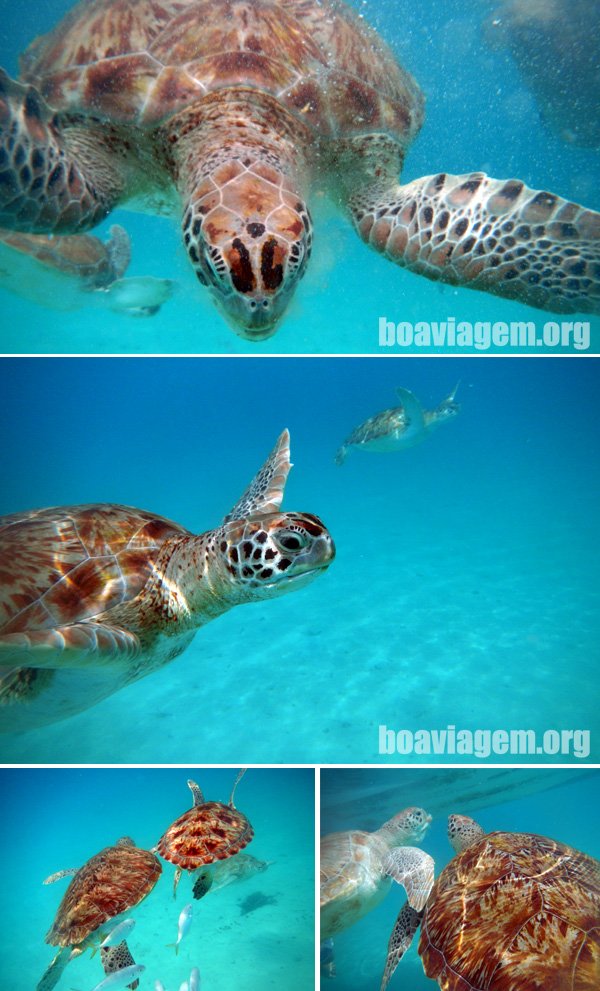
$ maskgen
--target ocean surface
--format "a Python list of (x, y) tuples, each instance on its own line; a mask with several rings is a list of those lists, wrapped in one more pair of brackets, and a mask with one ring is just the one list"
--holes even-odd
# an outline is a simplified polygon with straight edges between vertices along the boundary
[[(422, 769), (418, 772), (387, 768), (367, 771), (325, 770), (321, 771), (321, 797), (328, 808), (322, 833), (353, 829), (373, 830), (397, 812), (416, 803), (433, 813), (433, 822), (420, 845), (435, 859), (437, 875), (454, 855), (446, 836), (447, 816), (451, 813), (469, 814), (487, 831), (506, 831), (536, 833), (568, 844), (596, 858), (600, 858), (600, 842), (597, 825), (600, 808), (600, 775), (597, 771), (586, 773), (572, 771), (570, 783), (551, 780), (560, 773), (550, 769), (539, 772), (539, 787), (547, 790), (506, 801), (501, 789), (494, 795), (487, 785), (488, 770), (478, 770), (482, 794), (465, 809), (458, 797), (472, 771), (433, 771)], [(386, 957), (388, 940), (397, 915), (406, 900), (404, 890), (394, 884), (380, 905), (357, 923), (334, 939), (337, 974), (335, 981), (322, 978), (321, 991), (369, 991), (379, 987)], [(417, 951), (418, 933), (390, 982), (389, 991), (431, 991), (438, 984), (425, 976)], [(389, 792), (388, 804), (378, 823), (373, 822), (368, 793), (382, 777)], [(354, 803), (348, 801), (339, 812), (328, 803), (329, 791), (335, 789), (337, 796), (345, 790), (345, 781), (351, 775)], [(513, 788), (524, 772), (515, 769), (507, 772)], [(445, 774), (448, 780), (445, 790), (441, 780)]]
[[(249, 343), (237, 337), (219, 316), (192, 273), (181, 244), (178, 220), (117, 210), (96, 232), (104, 237), (111, 222), (123, 223), (133, 239), (133, 256), (128, 275), (149, 275), (175, 280), (178, 290), (156, 316), (138, 319), (95, 308), (61, 313), (1, 292), (0, 353), (380, 353), (378, 334), (380, 316), (394, 322), (441, 321), (533, 321), (540, 332), (547, 316), (522, 304), (433, 283), (394, 267), (360, 242), (347, 221), (326, 204), (317, 188), (311, 206), (316, 226), (314, 251), (308, 271), (277, 335), (264, 343)], [(506, 48), (489, 46), (483, 25), (499, 6), (499, 0), (422, 0), (417, 4), (408, 0), (354, 0), (353, 5), (386, 39), (403, 65), (415, 75), (427, 97), (427, 118), (406, 159), (403, 182), (441, 171), (459, 174), (481, 169), (496, 178), (518, 177), (535, 189), (548, 189), (591, 208), (600, 209), (600, 157), (598, 151), (563, 142), (542, 123), (540, 112)], [(45, 0), (34, 5), (24, 17), (22, 4), (0, 0), (0, 61), (13, 76), (17, 71), (17, 57), (35, 35), (49, 30), (71, 6), (70, 0)], [(600, 321), (591, 318), (592, 351), (600, 347)], [(64, 299), (60, 290), (47, 293), (48, 304), (56, 305)]]
[[(330, 530), (337, 547), (336, 560), (313, 584), (286, 596), (236, 608), (201, 629), (187, 651), (169, 665), (67, 721), (19, 735), (0, 736), (0, 762), (284, 762), (469, 761), (486, 758), (485, 751), (379, 753), (379, 729), (451, 731), (534, 730), (540, 747), (544, 731), (587, 731), (591, 744), (554, 751), (526, 755), (490, 754), (500, 761), (599, 761), (600, 733), (597, 681), (600, 614), (598, 607), (598, 501), (600, 474), (596, 359), (559, 358), (227, 359), (4, 359), (0, 364), (0, 413), (4, 440), (0, 514), (45, 506), (99, 502), (125, 503), (166, 516), (198, 534), (218, 525), (259, 469), (284, 426), (290, 428), (292, 469), (282, 507), (318, 514)], [(410, 450), (384, 454), (352, 451), (342, 468), (332, 460), (341, 442), (365, 418), (396, 404), (396, 387), (410, 388), (428, 410), (435, 407), (459, 382), (460, 414)]]
[[(202, 991), (262, 991), (266, 988), (304, 991), (314, 983), (314, 771), (250, 769), (236, 790), (235, 805), (250, 819), (256, 835), (244, 852), (270, 863), (268, 870), (195, 900), (191, 890), (195, 879), (184, 872), (173, 900), (174, 865), (162, 860), (163, 872), (147, 900), (127, 914), (137, 923), (128, 941), (134, 959), (147, 967), (140, 981), (140, 991), (152, 988), (159, 979), (167, 991), (177, 991), (195, 966), (199, 968)], [(3, 813), (0, 825), (2, 884), (0, 894), (0, 921), (2, 932), (2, 985), (12, 991), (33, 991), (56, 950), (43, 942), (70, 879), (43, 886), (43, 879), (61, 869), (77, 867), (122, 836), (130, 835), (141, 848), (150, 849), (173, 821), (193, 804), (185, 781), (191, 777), (199, 783), (207, 800), (228, 802), (237, 769), (176, 768), (164, 769), (13, 769), (0, 771), (0, 788)], [(58, 985), (58, 991), (91, 991), (104, 977), (98, 954), (86, 952), (69, 963)], [(177, 940), (179, 913), (190, 902), (193, 907), (192, 925), (176, 953), (171, 945)]]

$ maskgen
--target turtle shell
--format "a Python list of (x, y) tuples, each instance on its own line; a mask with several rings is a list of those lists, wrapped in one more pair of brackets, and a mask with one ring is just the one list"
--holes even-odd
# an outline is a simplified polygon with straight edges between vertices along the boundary
[(0, 518), (0, 632), (4, 634), (45, 629), (88, 620), (136, 596), (147, 582), (159, 550), (168, 537), (189, 533), (176, 524), (146, 512), (118, 505), (101, 504), (46, 509)]
[(242, 86), (268, 93), (312, 129), (326, 136), (386, 132), (408, 144), (420, 126), (424, 114), (421, 92), (412, 77), (398, 66), (392, 53), (353, 10), (334, 0), (83, 0), (48, 34), (35, 40), (21, 57), (21, 79), (36, 86), (54, 109), (94, 115), (106, 119), (151, 127), (217, 90)]
[(248, 819), (234, 807), (218, 802), (205, 802), (191, 808), (176, 820), (167, 830), (158, 842), (156, 849), (164, 859), (186, 870), (192, 870), (206, 864), (233, 856), (249, 844), (254, 835), (254, 831)]
[(593, 991), (600, 988), (600, 863), (564, 844), (537, 835), (499, 832), (484, 836), (455, 857), (435, 881), (422, 924), (419, 948), (426, 975), (437, 980), (442, 991)]
[(85, 863), (73, 878), (60, 904), (53, 924), (46, 937), (46, 943), (63, 947), (79, 945), (105, 923), (140, 903), (149, 893), (157, 882), (162, 870), (159, 860), (153, 853), (136, 847), (131, 840), (121, 840), (116, 845), (105, 848)]

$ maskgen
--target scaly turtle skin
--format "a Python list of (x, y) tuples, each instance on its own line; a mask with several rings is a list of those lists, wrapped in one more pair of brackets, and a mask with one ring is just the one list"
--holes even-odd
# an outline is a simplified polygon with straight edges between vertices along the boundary
[(419, 843), (428, 827), (431, 817), (421, 808), (409, 808), (395, 816), (375, 832), (353, 831), (330, 834), (321, 840), (320, 872), (321, 876), (320, 908), (321, 940), (325, 941), (352, 925), (378, 905), (388, 892), (394, 880), (405, 888), (411, 906), (418, 912), (424, 906), (433, 882), (434, 861), (427, 853), (406, 844)]
[(538, 835), (506, 832), (485, 833), (479, 825), (465, 816), (451, 815), (448, 824), (448, 836), (457, 854), (436, 880), (424, 912), (419, 913), (406, 904), (390, 940), (388, 963), (382, 985), (383, 991), (422, 918), (419, 950), (426, 975), (436, 980), (442, 991), (593, 991), (600, 986), (600, 863), (570, 846)]
[(173, 285), (169, 280), (146, 277), (122, 278), (130, 260), (130, 240), (125, 230), (117, 224), (109, 229), (109, 240), (105, 243), (98, 238), (86, 234), (48, 237), (0, 229), (0, 287), (46, 307), (61, 310), (71, 310), (92, 304), (135, 316), (151, 316), (158, 312), (162, 304), (172, 295)]
[(179, 211), (186, 250), (195, 272), (239, 333), (253, 340), (269, 336), (285, 310), (310, 254), (312, 233), (307, 201), (313, 185), (327, 190), (352, 221), (360, 238), (392, 261), (432, 279), (480, 289), (560, 312), (600, 310), (600, 215), (548, 193), (531, 190), (519, 179), (494, 180), (479, 172), (456, 176), (440, 173), (398, 185), (404, 157), (423, 120), (423, 97), (416, 83), (362, 18), (337, 0), (83, 0), (48, 34), (33, 42), (21, 59), (21, 82), (0, 76), (0, 225), (33, 233), (71, 233), (90, 228), (119, 205), (141, 203), (145, 209)]
[(234, 807), (235, 788), (246, 770), (241, 770), (237, 777), (228, 804), (217, 802), (206, 802), (200, 788), (194, 781), (188, 779), (188, 786), (192, 792), (194, 802), (192, 807), (172, 823), (160, 839), (154, 849), (165, 859), (177, 866), (174, 881), (174, 896), (183, 869), (194, 872), (200, 866), (232, 857), (250, 843), (254, 835), (254, 831), (248, 819)]
[[(130, 838), (122, 838), (114, 846), (105, 848), (91, 858), (77, 871), (61, 871), (46, 880), (50, 883), (70, 874), (74, 876), (58, 908), (54, 922), (46, 936), (46, 942), (61, 948), (38, 983), (36, 991), (51, 991), (56, 985), (69, 960), (91, 946), (96, 938), (110, 930), (118, 916), (139, 904), (152, 890), (162, 871), (160, 861), (153, 853), (136, 847)], [(110, 972), (119, 961), (133, 962), (125, 943), (111, 948), (111, 952), (102, 955), (106, 973)]]
[(343, 464), (350, 448), (374, 452), (385, 452), (405, 449), (424, 440), (428, 433), (454, 418), (460, 412), (460, 405), (454, 401), (458, 386), (433, 410), (423, 410), (418, 400), (409, 390), (402, 388), (396, 390), (402, 406), (385, 410), (371, 417), (355, 428), (336, 453), (335, 462), (339, 465)]
[(238, 604), (270, 598), (304, 586), (329, 566), (336, 552), (325, 526), (311, 514), (279, 512), (289, 468), (289, 432), (283, 432), (266, 463), (220, 526), (197, 537), (175, 523), (140, 510), (116, 505), (75, 506), (36, 511), (0, 518), (0, 725), (3, 731), (18, 731), (60, 720), (87, 707), (174, 659), (190, 644), (198, 628)]

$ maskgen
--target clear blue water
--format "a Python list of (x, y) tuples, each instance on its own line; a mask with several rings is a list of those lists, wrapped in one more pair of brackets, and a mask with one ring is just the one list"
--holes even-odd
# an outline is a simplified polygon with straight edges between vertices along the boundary
[[(597, 771), (587, 775), (571, 771), (571, 781), (551, 788), (556, 770), (540, 771), (539, 787), (549, 790), (506, 800), (501, 791), (494, 796), (486, 785), (487, 770), (477, 771), (483, 795), (470, 801), (468, 812), (457, 798), (465, 784), (461, 777), (470, 773), (463, 771), (445, 772), (448, 782), (446, 788), (440, 781), (440, 772), (420, 770), (417, 782), (413, 772), (399, 769), (365, 771), (323, 770), (321, 774), (321, 803), (328, 806), (322, 834), (347, 829), (374, 829), (404, 807), (417, 803), (433, 813), (433, 822), (421, 845), (436, 861), (436, 876), (454, 855), (445, 834), (448, 814), (457, 812), (471, 815), (488, 831), (507, 831), (537, 833), (568, 844), (596, 858), (600, 858), (600, 843), (597, 826), (600, 803), (600, 775)], [(336, 981), (322, 979), (321, 991), (371, 991), (379, 986), (386, 956), (388, 940), (397, 915), (405, 900), (405, 892), (395, 884), (381, 904), (352, 927), (335, 938)], [(414, 938), (410, 949), (404, 957), (390, 983), (390, 991), (431, 991), (438, 984), (425, 977), (417, 951), (418, 939)], [(368, 793), (383, 776), (390, 795), (378, 823), (373, 821)], [(347, 796), (342, 811), (328, 800), (333, 788)], [(515, 769), (507, 772), (513, 788), (524, 773)], [(353, 775), (353, 786), (346, 789), (344, 780)]]
[[(237, 788), (234, 803), (252, 822), (256, 835), (245, 851), (271, 864), (266, 871), (195, 900), (192, 895), (193, 878), (184, 873), (173, 901), (174, 866), (163, 861), (163, 872), (149, 897), (129, 914), (137, 921), (129, 941), (134, 959), (147, 967), (139, 986), (144, 991), (160, 980), (167, 991), (177, 991), (196, 965), (200, 970), (202, 991), (259, 991), (284, 987), (299, 991), (313, 985), (314, 965), (314, 771), (250, 769)], [(161, 769), (13, 769), (0, 771), (0, 788), (3, 813), (0, 825), (0, 866), (3, 880), (0, 891), (0, 924), (2, 932), (1, 984), (12, 991), (32, 991), (55, 953), (44, 941), (69, 879), (43, 887), (42, 880), (59, 869), (77, 867), (123, 835), (130, 835), (140, 847), (151, 848), (174, 819), (192, 806), (186, 780), (191, 777), (201, 785), (207, 800), (228, 801), (237, 769), (177, 768)], [(103, 976), (98, 956), (88, 952), (70, 962), (58, 986), (59, 990), (91, 991)], [(167, 945), (177, 940), (179, 913), (188, 902), (193, 904), (193, 922), (176, 955)], [(242, 915), (242, 902), (257, 893), (274, 900)]]
[[(46, 505), (118, 502), (153, 510), (199, 533), (217, 525), (253, 477), (284, 427), (291, 429), (292, 469), (283, 506), (320, 515), (334, 536), (338, 555), (326, 574), (294, 594), (233, 610), (200, 630), (190, 648), (173, 663), (72, 719), (23, 735), (0, 737), (0, 760), (11, 762), (184, 762), (207, 755), (216, 762), (368, 762), (398, 758), (378, 755), (378, 725), (413, 731), (420, 729), (583, 729), (591, 731), (590, 760), (599, 761), (597, 675), (599, 634), (598, 555), (599, 436), (597, 426), (597, 363), (595, 359), (189, 359), (4, 359), (0, 364), (0, 398), (4, 438), (1, 514)], [(334, 452), (350, 430), (368, 416), (394, 404), (397, 385), (412, 389), (426, 408), (436, 406), (459, 381), (460, 415), (415, 448), (392, 454), (352, 453), (343, 468), (334, 465)], [(522, 759), (579, 760), (571, 754)], [(411, 755), (408, 760), (436, 761), (438, 757)], [(445, 754), (441, 761), (473, 759)]]
[[(180, 243), (177, 221), (118, 210), (109, 220), (123, 223), (133, 237), (133, 259), (129, 274), (167, 277), (178, 282), (178, 293), (151, 319), (137, 319), (95, 309), (58, 313), (2, 292), (3, 319), (0, 331), (0, 351), (8, 353), (349, 353), (378, 352), (378, 320), (382, 315), (393, 321), (447, 320), (488, 321), (533, 320), (540, 329), (545, 319), (542, 312), (482, 294), (437, 285), (394, 267), (359, 242), (350, 225), (314, 196), (313, 210), (316, 224), (315, 250), (309, 270), (277, 335), (263, 344), (251, 344), (236, 337), (223, 322), (192, 275)], [(600, 159), (598, 152), (565, 144), (543, 126), (532, 96), (525, 88), (507, 50), (489, 48), (483, 40), (481, 25), (499, 3), (494, 0), (465, 4), (464, 0), (388, 0), (384, 2), (354, 0), (354, 4), (388, 41), (403, 64), (414, 73), (427, 96), (427, 120), (408, 155), (402, 179), (407, 181), (440, 171), (462, 173), (480, 169), (497, 178), (519, 177), (533, 188), (547, 188), (592, 208), (600, 209)], [(35, 4), (34, 16), (23, 17), (21, 5), (1, 0), (0, 62), (13, 74), (17, 72), (17, 55), (36, 34), (49, 30), (71, 5), (70, 0), (48, 0)], [(592, 318), (592, 349), (598, 350), (600, 323)]]

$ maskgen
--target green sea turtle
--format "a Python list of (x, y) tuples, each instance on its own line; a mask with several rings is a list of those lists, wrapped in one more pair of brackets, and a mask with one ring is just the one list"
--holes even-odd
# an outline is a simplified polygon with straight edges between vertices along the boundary
[(236, 778), (228, 804), (217, 802), (206, 802), (199, 786), (192, 779), (187, 782), (193, 796), (193, 806), (172, 823), (152, 850), (178, 867), (174, 877), (174, 897), (183, 869), (193, 871), (202, 865), (232, 857), (252, 841), (254, 830), (245, 815), (235, 808), (234, 797), (237, 785), (246, 770), (242, 769)]
[(435, 882), (423, 913), (406, 904), (391, 935), (382, 991), (386, 986), (421, 921), (419, 950), (426, 975), (437, 981), (442, 991), (592, 991), (600, 987), (600, 863), (568, 845), (534, 834), (494, 832), (488, 834), (475, 822), (466, 816), (450, 815), (447, 832), (456, 855)]
[(330, 536), (321, 521), (311, 514), (279, 512), (289, 468), (289, 434), (284, 430), (266, 463), (220, 526), (197, 537), (176, 523), (137, 509), (111, 504), (43, 509), (0, 518), (0, 725), (3, 731), (19, 731), (56, 721), (89, 707), (124, 686), (168, 663), (188, 647), (199, 627), (239, 604), (270, 598), (303, 587), (328, 567), (336, 553)]
[(229, 859), (204, 866), (201, 870), (197, 871), (193, 889), (194, 898), (200, 899), (210, 891), (215, 892), (231, 884), (239, 883), (267, 870), (272, 862), (261, 861), (249, 854), (239, 853)]
[(173, 294), (173, 283), (168, 280), (149, 277), (122, 277), (130, 261), (130, 239), (123, 227), (112, 225), (107, 243), (92, 235), (44, 236), (0, 229), (0, 287), (43, 306), (63, 311), (94, 305), (135, 316), (151, 316), (158, 312), (162, 304)]
[(360, 238), (390, 260), (435, 280), (484, 290), (558, 312), (600, 310), (600, 215), (544, 191), (531, 190), (519, 179), (495, 180), (480, 172), (456, 176), (442, 172), (398, 185), (405, 154), (423, 122), (424, 100), (416, 82), (359, 14), (339, 0), (83, 0), (48, 34), (36, 39), (22, 55), (20, 81), (0, 77), (0, 225), (33, 233), (73, 233), (90, 228), (121, 204), (180, 214), (186, 251), (199, 281), (206, 286), (239, 334), (257, 340), (272, 334), (306, 268), (313, 236), (307, 199), (312, 189), (326, 190), (351, 219)]
[(336, 453), (335, 462), (339, 465), (344, 463), (350, 448), (373, 452), (385, 452), (401, 450), (412, 446), (424, 440), (428, 433), (453, 419), (460, 412), (460, 405), (455, 402), (455, 397), (459, 384), (434, 410), (423, 410), (417, 398), (408, 390), (400, 387), (396, 390), (402, 406), (385, 410), (369, 418), (353, 430)]
[(543, 121), (565, 143), (600, 149), (600, 61), (597, 54), (600, 49), (600, 11), (596, 0), (501, 0), (484, 25), (485, 36), (490, 46), (508, 48), (525, 84), (534, 96)]
[[(429, 825), (431, 817), (421, 808), (408, 808), (387, 821), (376, 831), (371, 833), (358, 830), (330, 834), (321, 840), (320, 868), (320, 914), (321, 938), (323, 942), (354, 924), (379, 904), (389, 891), (394, 880), (405, 888), (410, 904), (417, 913), (423, 909), (433, 882), (434, 862), (430, 856), (416, 847), (408, 845), (420, 842)], [(333, 958), (329, 953), (327, 962), (333, 967)]]
[[(105, 848), (91, 858), (79, 869), (61, 870), (45, 880), (46, 885), (72, 874), (72, 879), (60, 904), (53, 923), (46, 937), (46, 942), (60, 948), (37, 985), (36, 991), (49, 991), (56, 986), (69, 960), (97, 944), (100, 938), (114, 927), (115, 919), (140, 903), (152, 890), (162, 871), (160, 862), (153, 853), (136, 847), (130, 838), (124, 836), (113, 846)], [(100, 953), (106, 974), (133, 964), (133, 958), (125, 945), (110, 948), (110, 952)], [(137, 987), (137, 980), (129, 987)]]

